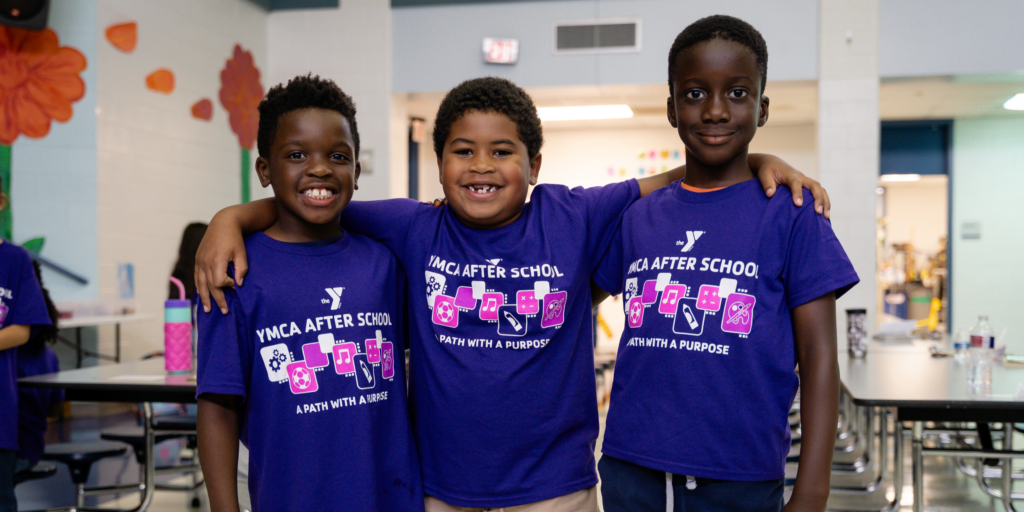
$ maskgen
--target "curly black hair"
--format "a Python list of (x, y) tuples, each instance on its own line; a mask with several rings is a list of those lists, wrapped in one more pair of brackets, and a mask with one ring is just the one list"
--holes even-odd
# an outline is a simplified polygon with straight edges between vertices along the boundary
[(520, 87), (505, 79), (494, 77), (484, 77), (465, 81), (449, 91), (441, 103), (436, 116), (433, 137), (434, 150), (439, 159), (442, 155), (445, 143), (450, 135), (452, 125), (470, 111), (495, 112), (506, 116), (516, 124), (518, 137), (525, 144), (530, 160), (539, 154), (543, 141), (542, 127), (536, 108), (530, 96)]
[(316, 108), (337, 111), (348, 121), (354, 144), (355, 158), (359, 156), (360, 142), (356, 119), (356, 108), (351, 97), (346, 94), (331, 79), (323, 79), (310, 73), (304, 76), (298, 76), (290, 80), (285, 84), (279, 84), (271, 88), (259, 105), (259, 124), (257, 136), (257, 146), (260, 156), (269, 157), (270, 151), (275, 135), (280, 116), (294, 110), (309, 108)]
[(677, 55), (684, 50), (703, 42), (715, 39), (719, 39), (736, 42), (750, 49), (755, 55), (761, 78), (761, 94), (765, 89), (767, 74), (768, 52), (766, 42), (760, 33), (748, 23), (735, 17), (724, 15), (713, 15), (699, 20), (686, 27), (676, 38), (669, 52), (668, 65), (668, 80), (670, 91), (670, 95), (674, 96), (673, 85), (673, 76), (675, 72)]

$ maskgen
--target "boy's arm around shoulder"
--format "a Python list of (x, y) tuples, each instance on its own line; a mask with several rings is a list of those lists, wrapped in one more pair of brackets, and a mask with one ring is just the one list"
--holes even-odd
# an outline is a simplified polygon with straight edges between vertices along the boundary
[(267, 229), (277, 221), (277, 208), (273, 199), (265, 199), (227, 207), (218, 212), (211, 221), (197, 251), (194, 270), (196, 290), (205, 312), (211, 312), (211, 303), (215, 302), (224, 315), (228, 311), (222, 288), (234, 286), (235, 282), (227, 273), (228, 263), (234, 263), (236, 283), (241, 287), (248, 269), (244, 240), (244, 236)]
[(6, 350), (12, 348), (25, 344), (30, 339), (31, 331), (31, 325), (10, 325), (4, 328), (0, 329), (0, 351)]
[[(803, 202), (802, 188), (808, 189), (814, 197), (815, 213), (824, 214), (825, 218), (830, 218), (830, 201), (827, 193), (820, 183), (806, 176), (781, 159), (772, 155), (764, 154), (749, 154), (748, 161), (750, 168), (754, 170), (768, 197), (773, 197), (779, 185), (789, 186), (793, 194), (793, 201), (796, 206), (802, 206)], [(642, 198), (654, 191), (685, 177), (686, 169), (684, 165), (663, 173), (637, 180), (640, 188)]]
[(798, 472), (792, 497), (783, 512), (811, 511), (823, 512), (829, 495), (831, 467), (834, 448), (838, 415), (839, 383), (835, 310), (835, 292), (831, 292), (798, 306), (791, 311), (795, 346), (799, 370), (801, 405), (801, 451)]

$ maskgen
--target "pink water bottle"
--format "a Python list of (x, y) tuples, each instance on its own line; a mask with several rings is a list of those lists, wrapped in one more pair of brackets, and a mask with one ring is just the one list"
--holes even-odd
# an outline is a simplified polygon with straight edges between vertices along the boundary
[(192, 345), (191, 302), (186, 299), (183, 283), (174, 277), (169, 278), (179, 288), (180, 300), (165, 300), (165, 369), (172, 374), (188, 373), (192, 368)]

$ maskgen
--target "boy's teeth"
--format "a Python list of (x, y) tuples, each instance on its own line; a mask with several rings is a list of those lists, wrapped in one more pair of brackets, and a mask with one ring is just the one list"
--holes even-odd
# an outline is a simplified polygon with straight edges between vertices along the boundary
[(469, 188), (473, 191), (479, 193), (486, 193), (495, 191), (497, 187), (491, 186), (470, 186)]
[(329, 199), (334, 195), (333, 191), (325, 189), (308, 189), (303, 192), (306, 195), (314, 199)]

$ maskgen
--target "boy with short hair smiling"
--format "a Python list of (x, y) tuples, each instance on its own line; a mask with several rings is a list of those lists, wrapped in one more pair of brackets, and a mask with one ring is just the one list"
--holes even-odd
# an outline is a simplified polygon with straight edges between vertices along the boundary
[[(427, 511), (471, 511), (514, 506), (537, 512), (597, 511), (594, 448), (598, 432), (593, 365), (590, 276), (609, 245), (623, 213), (635, 200), (678, 177), (680, 172), (586, 189), (552, 185), (536, 186), (527, 202), (528, 188), (536, 183), (541, 164), (542, 127), (531, 98), (517, 85), (497, 77), (465, 81), (445, 95), (435, 121), (434, 147), (448, 206), (441, 208), (404, 199), (351, 204), (342, 217), (344, 227), (377, 238), (394, 251), (410, 276), (409, 308), (411, 316), (410, 409), (423, 469)], [(238, 232), (267, 225), (273, 218), (272, 202), (258, 202), (229, 208), (216, 216), (204, 241), (216, 246), (200, 250), (198, 276), (221, 276), (220, 261), (242, 261)], [(799, 183), (799, 174), (791, 170), (786, 181)], [(773, 173), (766, 170), (767, 180), (774, 189)]]
[[(747, 150), (757, 128), (767, 121), (769, 100), (764, 94), (768, 52), (762, 36), (751, 25), (729, 16), (714, 16), (697, 21), (680, 33), (670, 51), (668, 117), (686, 147), (687, 173), (682, 183), (660, 189), (628, 208), (621, 226), (621, 244), (613, 244), (595, 275), (595, 283), (613, 293), (624, 289), (627, 321), (620, 344), (600, 467), (605, 512), (664, 511), (666, 506), (665, 474), (673, 474), (675, 511), (782, 510), (785, 460), (791, 446), (788, 413), (799, 384), (801, 388), (802, 445), (798, 476), (787, 510), (823, 511), (827, 498), (838, 411), (839, 380), (836, 352), (835, 300), (859, 280), (827, 220), (790, 204), (788, 189), (772, 199), (765, 198), (748, 163)], [(678, 257), (687, 263), (664, 266), (664, 260)], [(793, 364), (799, 363), (799, 383)]]
[(263, 232), (255, 233), (244, 240), (250, 261), (249, 286), (225, 292), (231, 304), (231, 316), (199, 312), (198, 431), (201, 460), (213, 511), (237, 511), (236, 470), (239, 438), (250, 448), (248, 486), (254, 510), (262, 512), (285, 510), (423, 510), (420, 471), (407, 414), (403, 365), (405, 348), (402, 325), (404, 279), (394, 256), (381, 244), (340, 229), (339, 217), (357, 187), (359, 140), (353, 101), (330, 80), (301, 76), (271, 89), (260, 105), (257, 170), (262, 186), (273, 186), (278, 220)]

